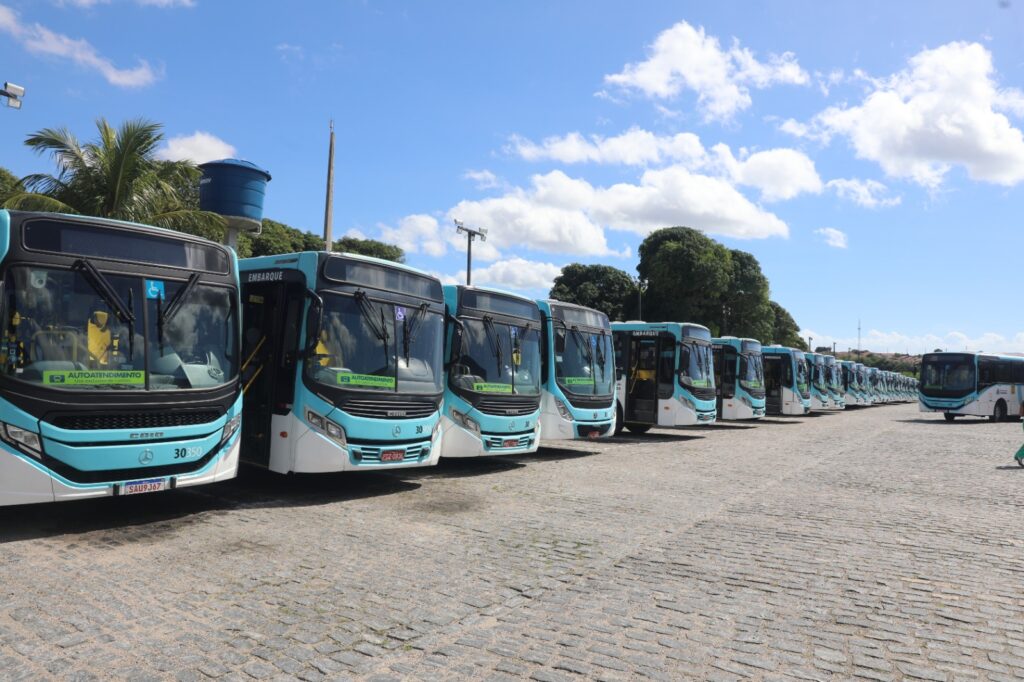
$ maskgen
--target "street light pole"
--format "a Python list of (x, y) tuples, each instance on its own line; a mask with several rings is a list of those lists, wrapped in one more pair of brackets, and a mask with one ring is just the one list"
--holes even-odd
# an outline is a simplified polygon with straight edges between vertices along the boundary
[(22, 99), (25, 93), (25, 88), (9, 82), (5, 82), (3, 87), (0, 91), (0, 97), (6, 98), (6, 105), (10, 108), (19, 110), (22, 106)]
[(474, 239), (478, 237), (483, 241), (486, 241), (487, 228), (483, 228), (475, 229), (470, 227), (466, 227), (462, 221), (456, 219), (452, 220), (457, 228), (457, 233), (466, 234), (467, 238), (467, 257), (466, 280), (467, 287), (471, 285), (472, 244)]

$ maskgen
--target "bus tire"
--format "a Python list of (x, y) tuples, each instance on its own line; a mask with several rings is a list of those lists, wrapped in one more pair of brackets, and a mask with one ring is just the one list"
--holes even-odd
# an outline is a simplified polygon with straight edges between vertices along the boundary
[(624, 427), (622, 409), (620, 405), (616, 402), (616, 418), (614, 426), (614, 435), (617, 436), (621, 435)]
[(990, 417), (990, 421), (995, 422), (1002, 422), (1006, 420), (1007, 414), (1007, 410), (1006, 403), (1002, 400), (998, 400), (994, 407), (993, 413)]
[(646, 424), (639, 424), (632, 423), (626, 424), (626, 428), (628, 428), (631, 433), (638, 434), (643, 434), (649, 431), (652, 425)]
[(1015, 460), (1020, 467), (1024, 468), (1024, 459), (1018, 459), (1020, 458), (1016, 459)]
[(951, 413), (946, 412), (948, 413), (944, 413), (944, 418), (946, 422), (948, 422), (952, 423), (955, 419), (956, 415)]

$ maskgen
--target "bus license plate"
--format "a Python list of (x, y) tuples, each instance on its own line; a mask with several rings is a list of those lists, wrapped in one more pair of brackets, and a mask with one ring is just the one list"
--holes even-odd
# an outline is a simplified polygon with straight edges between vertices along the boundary
[(519, 439), (505, 439), (501, 445), (506, 448), (515, 447), (519, 445)]
[(381, 461), (386, 462), (402, 461), (405, 456), (405, 450), (387, 450), (382, 452), (381, 457)]
[(600, 434), (601, 433), (597, 430), (591, 430), (588, 434), (588, 438), (591, 439), (595, 439), (599, 438)]
[(122, 487), (121, 495), (128, 495), (155, 492), (165, 490), (167, 485), (167, 479), (163, 478), (152, 478), (125, 482)]

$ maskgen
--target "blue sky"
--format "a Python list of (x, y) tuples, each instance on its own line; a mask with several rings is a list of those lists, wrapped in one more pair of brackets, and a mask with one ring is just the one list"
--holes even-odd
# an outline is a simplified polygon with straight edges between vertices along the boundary
[(22, 146), (26, 135), (45, 126), (67, 126), (84, 139), (93, 136), (93, 120), (147, 117), (166, 125), (166, 157), (249, 159), (272, 172), (265, 215), (314, 232), (322, 229), (328, 119), (337, 126), (335, 234), (350, 232), (401, 243), (411, 264), (453, 279), (464, 269), (464, 246), (454, 238), (453, 217), (491, 229), (488, 243), (474, 249), (474, 281), (542, 295), (561, 266), (569, 262), (607, 263), (635, 274), (637, 245), (649, 231), (666, 225), (687, 224), (758, 257), (778, 299), (816, 341), (855, 345), (859, 317), (867, 348), (892, 351), (949, 349), (1024, 350), (1024, 326), (1013, 312), (1024, 240), (1020, 226), (1024, 177), (1022, 8), (997, 2), (697, 3), (663, 2), (456, 3), (350, 2), (261, 3), (215, 0), (0, 0), (0, 77), (28, 88), (23, 110), (0, 110), (0, 164), (21, 175), (52, 168)]

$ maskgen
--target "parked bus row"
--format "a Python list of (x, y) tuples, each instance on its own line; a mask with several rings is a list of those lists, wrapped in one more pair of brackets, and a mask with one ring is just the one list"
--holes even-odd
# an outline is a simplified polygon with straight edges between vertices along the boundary
[(685, 323), (612, 322), (618, 382), (616, 431), (626, 428), (640, 434), (655, 426), (668, 427), (713, 423), (717, 420), (752, 420), (767, 415), (804, 415), (816, 410), (841, 410), (849, 406), (863, 406), (916, 400), (917, 379), (829, 356), (776, 345), (763, 346), (757, 340), (732, 337), (712, 338), (709, 329), (700, 325)]
[(0, 210), (0, 304), (4, 335), (0, 353), (0, 505), (137, 494), (215, 482), (235, 476), (240, 461), (281, 473), (354, 471), (434, 465), (440, 458), (531, 453), (545, 440), (602, 438), (627, 427), (632, 431), (786, 414), (903, 399), (912, 386), (887, 373), (749, 339), (712, 338), (708, 328), (688, 323), (611, 323), (603, 313), (569, 303), (533, 299), (494, 289), (442, 284), (436, 277), (401, 264), (350, 254), (307, 252), (238, 260), (229, 248), (187, 234), (102, 219)]

